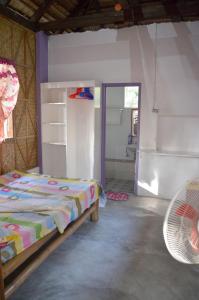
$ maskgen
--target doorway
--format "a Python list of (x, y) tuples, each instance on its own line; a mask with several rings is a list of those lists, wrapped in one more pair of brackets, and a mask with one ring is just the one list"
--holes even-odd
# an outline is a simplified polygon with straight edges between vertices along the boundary
[(102, 155), (102, 159), (101, 172), (102, 176), (101, 181), (103, 186), (106, 191), (125, 192), (137, 194), (137, 186), (139, 155), (140, 115), (141, 83), (112, 83), (110, 84), (103, 84), (102, 91), (102, 147), (101, 151)]

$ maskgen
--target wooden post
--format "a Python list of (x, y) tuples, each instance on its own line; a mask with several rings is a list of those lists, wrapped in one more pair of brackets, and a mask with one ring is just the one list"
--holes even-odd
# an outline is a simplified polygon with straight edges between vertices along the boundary
[(92, 214), (91, 212), (90, 219), (92, 222), (97, 222), (99, 218), (99, 199), (95, 202), (94, 206), (95, 204), (96, 208)]
[(1, 257), (0, 260), (0, 300), (5, 300), (4, 285), (3, 269), (2, 266)]

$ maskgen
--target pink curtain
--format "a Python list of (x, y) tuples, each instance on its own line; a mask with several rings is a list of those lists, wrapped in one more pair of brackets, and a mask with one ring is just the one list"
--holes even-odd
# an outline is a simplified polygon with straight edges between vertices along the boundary
[(5, 140), (4, 128), (4, 124), (5, 120), (9, 117), (14, 108), (16, 104), (19, 90), (19, 80), (14, 66), (13, 63), (6, 59), (1, 59), (0, 57), (0, 143)]

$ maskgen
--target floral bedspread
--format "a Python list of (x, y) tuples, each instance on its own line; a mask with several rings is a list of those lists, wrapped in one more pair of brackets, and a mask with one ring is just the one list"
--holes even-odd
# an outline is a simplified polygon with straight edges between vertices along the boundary
[(56, 228), (62, 233), (69, 224), (76, 219), (99, 198), (99, 186), (95, 181), (91, 181), (78, 179), (55, 178), (44, 175), (29, 174), (17, 171), (14, 171), (0, 176), (0, 244), (1, 260), (4, 263), (15, 256), (52, 231)]

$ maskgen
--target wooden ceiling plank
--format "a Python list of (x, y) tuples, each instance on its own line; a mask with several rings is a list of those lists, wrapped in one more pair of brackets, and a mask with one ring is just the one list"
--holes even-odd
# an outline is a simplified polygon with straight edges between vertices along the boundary
[(126, 10), (129, 10), (129, 21), (132, 21), (135, 25), (139, 24), (140, 21), (144, 19), (144, 17), (142, 9), (141, 3), (138, 2), (140, 1), (134, 0), (127, 0), (129, 8)]
[[(79, 0), (77, 4), (74, 8), (70, 13), (69, 17), (75, 17), (81, 15), (85, 15), (86, 13), (89, 9), (92, 4), (92, 2), (93, 0), (83, 0)], [(65, 30), (65, 28), (59, 31), (59, 33), (63, 33)], [(80, 29), (78, 26), (77, 28), (73, 28), (73, 30), (76, 29), (75, 31)], [(66, 21), (68, 18), (67, 16)], [(98, 0), (94, 0), (95, 1), (96, 1)]]
[(36, 8), (37, 10), (37, 5), (34, 4), (36, 3), (32, 2), (34, 1), (28, 2), (25, 0), (20, 0), (22, 4), (23, 2), (24, 6), (31, 10), (34, 14), (35, 10)]
[(110, 24), (124, 21), (124, 16), (123, 12), (115, 13), (117, 12), (113, 12), (111, 13), (104, 13), (80, 16), (78, 17), (70, 17), (64, 20), (54, 21), (40, 24), (39, 27), (40, 30), (49, 31), (66, 29), (68, 28), (73, 29), (71, 28), (86, 27), (100, 25)]
[[(130, 25), (149, 24), (153, 22), (159, 22), (197, 20), (199, 19), (199, 0), (191, 0), (186, 2), (185, 0), (122, 0), (122, 3), (125, 3), (125, 7), (120, 16), (114, 10), (114, 4), (117, 0), (114, 0), (112, 6), (110, 1), (105, 4), (98, 0), (76, 0), (76, 5), (71, 2), (60, 0), (43, 0), (39, 8), (36, 1), (32, 0), (30, 3), (34, 3), (35, 7), (30, 20), (24, 13), (17, 11), (17, 6), (12, 8), (12, 1), (8, 0), (0, 1), (0, 14), (4, 15), (24, 26), (34, 31), (42, 30), (42, 29), (49, 33), (58, 33), (65, 30), (70, 31), (78, 30), (83, 31), (88, 27), (97, 27), (112, 26), (114, 27), (117, 22), (117, 27)], [(61, 7), (63, 7), (62, 15), (64, 19), (57, 19), (60, 17), (53, 13), (57, 9), (61, 11)], [(54, 10), (53, 9), (48, 10), (48, 7), (56, 3)], [(50, 19), (52, 20), (45, 23), (41, 22), (46, 19)], [(25, 5), (26, 0), (21, 0)], [(42, 18), (42, 21), (38, 21)]]
[(5, 7), (8, 6), (11, 1), (12, 0), (8, 0), (6, 1), (5, 1), (4, 5)]
[(95, 1), (95, 8), (97, 12), (100, 12), (101, 10), (101, 8), (99, 0), (95, 0), (94, 3)]
[(143, 8), (139, 5), (135, 5), (133, 8), (133, 12), (134, 24), (136, 25), (138, 24), (140, 20), (144, 19), (144, 17), (142, 9)]
[(52, 5), (55, 0), (45, 0), (35, 12), (33, 16), (31, 17), (31, 21), (37, 23), (41, 18), (44, 14), (50, 5)]
[[(53, 21), (55, 20), (57, 16), (55, 18), (54, 14), (50, 13), (52, 12), (46, 11), (42, 17), (41, 18), (45, 21)], [(34, 14), (35, 12), (35, 11), (39, 9), (39, 7), (38, 3), (37, 3), (33, 0), (31, 0), (31, 2), (35, 7)], [(23, 1), (25, 0), (21, 0)], [(32, 16), (33, 18), (33, 15)]]
[(199, 20), (199, 1), (197, 0), (193, 1), (193, 0), (189, 2), (183, 2), (178, 3), (178, 6), (181, 13), (183, 17), (183, 21), (185, 17), (186, 18), (190, 17), (191, 20), (193, 16), (194, 17), (198, 17)]
[(5, 5), (0, 4), (0, 14), (1, 14), (9, 18), (23, 26), (30, 29), (30, 30), (35, 31), (36, 31), (36, 28), (34, 23), (24, 17), (20, 14), (9, 8), (4, 6)]
[(91, 0), (87, 2), (89, 3), (88, 4), (86, 12), (90, 10), (94, 10), (95, 11), (100, 12), (100, 7), (101, 9), (100, 4), (98, 0)]
[(175, 0), (169, 1), (163, 1), (163, 3), (166, 13), (168, 16), (169, 17), (170, 17), (172, 21), (182, 21), (183, 18), (182, 17), (178, 8)]
[[(93, 9), (98, 12), (99, 12), (100, 12), (99, 7), (99, 5), (98, 6), (98, 11), (96, 9), (97, 2), (99, 3), (98, 0), (86, 0), (88, 1), (84, 1), (84, 5), (81, 10), (81, 7), (80, 8), (76, 8), (79, 15), (86, 15), (87, 13), (88, 12)], [(81, 30), (81, 28), (80, 28), (79, 27), (74, 30), (77, 31)], [(81, 5), (81, 1), (80, 4)]]
[(57, 2), (55, 6), (55, 4), (50, 7), (50, 9), (48, 9), (48, 13), (53, 14), (55, 16), (56, 14), (57, 18), (56, 16), (57, 19), (62, 18), (64, 18), (69, 15), (69, 11), (67, 10)]
[(66, 3), (65, 4), (63, 0), (57, 0), (57, 2), (61, 7), (65, 9), (68, 14), (70, 13), (68, 12), (70, 12)]
[(70, 13), (70, 17), (78, 16), (79, 15), (84, 14), (88, 7), (90, 2), (90, 0), (79, 0), (78, 3)]

